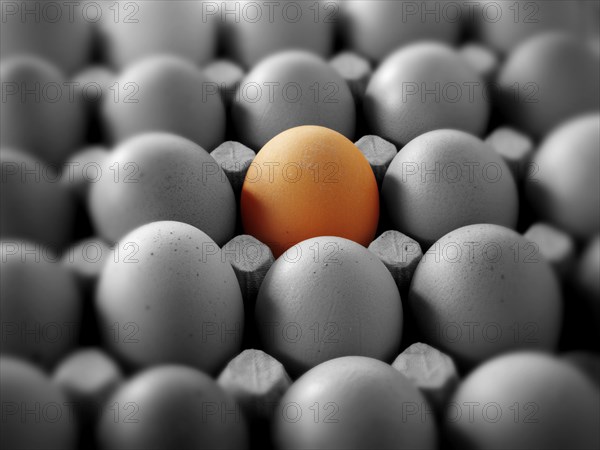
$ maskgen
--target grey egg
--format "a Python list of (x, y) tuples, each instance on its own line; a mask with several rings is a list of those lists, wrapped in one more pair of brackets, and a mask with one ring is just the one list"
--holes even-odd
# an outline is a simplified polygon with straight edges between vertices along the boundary
[(95, 304), (104, 344), (131, 367), (137, 368), (166, 363), (178, 363), (193, 366), (210, 373), (220, 370), (240, 349), (244, 323), (244, 310), (240, 288), (235, 274), (216, 243), (200, 230), (184, 223), (169, 221), (160, 221), (141, 226), (122, 238), (114, 247), (111, 256), (105, 264), (97, 286)]
[(26, 450), (30, 449), (51, 450), (68, 450), (77, 448), (77, 418), (72, 404), (59, 388), (40, 370), (34, 366), (21, 360), (3, 355), (0, 359), (0, 376), (2, 380), (0, 387), (3, 408), (2, 431), (0, 435), (0, 444), (4, 450)]
[(3, 240), (1, 244), (1, 257), (2, 283), (0, 289), (1, 320), (3, 335), (0, 347), (3, 354), (8, 354), (28, 359), (49, 367), (78, 344), (81, 319), (82, 303), (74, 276), (59, 263), (59, 258), (46, 248), (34, 243), (22, 241)]
[(187, 139), (175, 135), (163, 133), (148, 133), (126, 140), (101, 162), (100, 174), (95, 182), (91, 183), (88, 200), (90, 213), (97, 232), (110, 243), (114, 243), (131, 230), (146, 223), (161, 220), (173, 220), (188, 223), (202, 230), (221, 246), (234, 235), (236, 205), (233, 191), (226, 176), (216, 161), (202, 148)]
[(27, 151), (47, 163), (61, 164), (83, 141), (85, 116), (83, 106), (76, 97), (73, 88), (62, 74), (55, 66), (36, 56), (21, 55), (5, 59), (0, 64), (0, 75), (3, 85), (3, 100), (0, 104), (0, 145)]
[(169, 55), (160, 55), (146, 58), (132, 65), (117, 78), (116, 84), (104, 98), (101, 111), (107, 134), (118, 143), (136, 134), (147, 132), (170, 132), (191, 140), (209, 151), (224, 141), (225, 125), (225, 110), (216, 83), (210, 82), (199, 68), (192, 63), (180, 57)]
[(0, 153), (0, 160), (2, 175), (0, 194), (2, 206), (0, 213), (0, 234), (3, 239), (12, 238), (21, 238), (47, 245), (57, 250), (61, 249), (69, 243), (73, 230), (75, 210), (74, 200), (69, 191), (60, 181), (60, 175), (53, 168), (34, 158), (27, 153), (6, 148), (1, 148)]
[(329, 65), (319, 57), (304, 51), (286, 51), (268, 57), (255, 66), (242, 81), (237, 90), (232, 107), (232, 120), (241, 142), (257, 151), (271, 139), (283, 131), (300, 125), (318, 125), (332, 129), (352, 139), (355, 129), (356, 112), (353, 97), (345, 80)]
[(453, 48), (442, 44), (425, 42), (408, 45), (393, 53), (383, 61), (373, 75), (367, 89), (364, 102), (365, 118), (375, 133), (401, 147), (422, 133), (438, 129), (448, 128), (461, 130), (480, 136), (486, 129), (490, 112), (490, 103), (483, 80), (479, 76)]

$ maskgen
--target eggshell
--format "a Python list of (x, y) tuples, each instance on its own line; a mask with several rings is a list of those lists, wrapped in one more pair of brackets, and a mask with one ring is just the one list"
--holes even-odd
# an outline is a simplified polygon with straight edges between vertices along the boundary
[(304, 51), (286, 51), (268, 57), (255, 66), (245, 77), (238, 88), (232, 107), (232, 120), (241, 142), (255, 150), (259, 149), (278, 134), (290, 128), (303, 125), (318, 125), (332, 129), (352, 139), (355, 129), (355, 104), (350, 90), (344, 79), (329, 65), (319, 57)]
[(52, 365), (78, 343), (82, 305), (74, 276), (60, 264), (58, 257), (49, 250), (39, 245), (24, 241), (4, 240), (1, 246), (1, 259), (2, 281), (0, 289), (1, 324), (3, 332), (1, 344), (2, 353), (14, 355), (34, 361), (47, 367)]
[(565, 449), (599, 448), (598, 424), (600, 420), (599, 388), (567, 362), (543, 353), (518, 352), (498, 357), (482, 365), (467, 377), (458, 389), (448, 407), (445, 422), (449, 432), (450, 442), (458, 448), (471, 449)]
[(526, 182), (526, 192), (530, 203), (540, 217), (553, 223), (564, 230), (582, 239), (591, 237), (600, 230), (600, 177), (598, 168), (600, 167), (600, 113), (592, 113), (568, 121), (558, 127), (548, 135), (535, 155)]
[(102, 115), (108, 135), (117, 143), (138, 133), (163, 131), (173, 133), (189, 139), (210, 151), (224, 140), (225, 126), (225, 110), (216, 83), (210, 82), (198, 68), (188, 61), (179, 57), (167, 55), (161, 55), (144, 59), (132, 65), (120, 75), (113, 90), (103, 98)]
[(217, 244), (204, 233), (190, 225), (171, 221), (149, 223), (134, 230), (117, 243), (110, 258), (106, 263), (98, 283), (96, 295), (96, 307), (102, 335), (107, 346), (132, 367), (142, 367), (164, 363), (181, 363), (214, 373), (239, 351), (243, 330), (243, 306), (240, 288), (233, 270), (223, 257)]
[(395, 157), (386, 173), (382, 188), (382, 198), (386, 203), (388, 212), (396, 229), (414, 238), (427, 248), (446, 233), (462, 226), (477, 223), (493, 223), (513, 228), (516, 224), (518, 213), (518, 192), (512, 175), (507, 165), (491, 146), (465, 132), (453, 130), (436, 130), (424, 134), (411, 141)]
[(89, 197), (89, 207), (94, 225), (99, 234), (110, 243), (114, 243), (128, 232), (142, 224), (160, 220), (174, 220), (188, 223), (204, 231), (221, 246), (232, 237), (234, 232), (236, 209), (234, 194), (227, 178), (215, 160), (203, 149), (187, 139), (166, 133), (148, 133), (131, 138), (119, 146), (101, 162), (101, 176), (91, 186)]
[(21, 238), (44, 244), (56, 249), (61, 249), (69, 242), (73, 230), (74, 210), (74, 202), (67, 189), (59, 182), (60, 176), (50, 167), (26, 153), (3, 147), (0, 151), (0, 162), (2, 176), (0, 194), (2, 209), (0, 216), (0, 233), (3, 239), (10, 238)]
[(443, 44), (424, 42), (407, 46), (391, 54), (376, 70), (367, 88), (364, 102), (366, 119), (374, 133), (400, 146), (404, 145), (414, 138), (428, 131), (444, 128), (458, 129), (480, 136), (486, 129), (490, 111), (489, 99), (486, 95), (487, 90), (482, 79), (457, 51)]
[(286, 249), (303, 240), (317, 236), (332, 235), (348, 238), (366, 246), (373, 240), (377, 225), (379, 210), (379, 201), (376, 181), (369, 164), (358, 148), (342, 135), (324, 127), (304, 126), (288, 130), (273, 138), (258, 154), (248, 169), (241, 196), (241, 213), (245, 232), (252, 235), (269, 246), (276, 257), (280, 256)]
[(555, 0), (549, 1), (541, 0), (508, 2), (489, 0), (484, 0), (471, 3), (464, 3), (466, 21), (473, 27), (475, 36), (488, 47), (502, 53), (507, 53), (524, 41), (535, 35), (552, 30), (559, 30), (571, 32), (577, 32), (580, 25), (582, 4), (568, 0)]
[(452, 44), (458, 40), (460, 34), (462, 10), (455, 4), (429, 0), (417, 2), (378, 0), (352, 0), (340, 2), (341, 27), (346, 45), (353, 50), (378, 63), (395, 50), (410, 43), (423, 40), (439, 41)]
[(370, 358), (355, 356), (347, 356), (322, 363), (308, 372), (294, 383), (280, 402), (274, 425), (274, 438), (279, 449), (304, 449), (308, 448), (331, 449), (369, 448), (386, 449), (437, 449), (437, 432), (432, 410), (423, 396), (407, 378), (387, 364)]
[(138, 2), (130, 2), (124, 0), (113, 2), (100, 3), (102, 8), (99, 29), (103, 40), (104, 52), (108, 60), (115, 68), (122, 69), (135, 62), (146, 57), (161, 54), (177, 55), (197, 64), (205, 64), (215, 55), (217, 40), (217, 31), (215, 17), (208, 13), (215, 2), (198, 0), (190, 1), (180, 1), (158, 0)]
[(92, 50), (93, 22), (95, 18), (93, 14), (93, 7), (88, 13), (87, 2), (75, 0), (68, 2), (50, 2), (38, 0), (32, 0), (22, 3), (9, 0), (0, 0), (0, 7), (2, 14), (2, 25), (0, 29), (0, 53), (3, 58), (17, 55), (28, 54), (38, 56), (57, 65), (63, 70), (70, 74), (84, 66), (89, 59)]
[(225, 22), (223, 37), (225, 45), (229, 53), (244, 66), (251, 68), (265, 57), (280, 51), (292, 49), (305, 50), (322, 57), (327, 57), (333, 49), (334, 27), (339, 17), (337, 5), (333, 1), (317, 0), (310, 2), (284, 0), (272, 3), (247, 0), (228, 0), (220, 3), (220, 19)]
[(0, 377), (2, 381), (0, 388), (3, 410), (2, 425), (2, 432), (0, 436), (0, 446), (6, 450), (27, 449), (53, 450), (67, 450), (77, 448), (77, 429), (72, 407), (65, 395), (39, 369), (21, 360), (3, 355), (0, 359)]
[(83, 141), (85, 116), (83, 106), (76, 98), (74, 88), (57, 68), (39, 57), (24, 55), (3, 59), (0, 65), (0, 76), (3, 88), (3, 98), (0, 104), (0, 145), (28, 151), (36, 157), (48, 163), (61, 164), (77, 147)]
[(272, 265), (260, 288), (256, 305), (257, 326), (265, 351), (281, 361), (291, 374), (301, 373), (327, 360), (342, 356), (359, 355), (390, 361), (398, 352), (402, 333), (403, 315), (401, 299), (392, 276), (380, 260), (364, 247), (346, 239), (326, 236), (306, 240), (288, 250)]
[(221, 449), (246, 449), (248, 441), (246, 423), (239, 407), (208, 375), (191, 368), (174, 365), (168, 365), (147, 370), (137, 375), (126, 383), (111, 397), (107, 404), (116, 406), (106, 409), (98, 425), (99, 448), (104, 450), (113, 449)]
[(447, 352), (463, 365), (473, 365), (499, 353), (522, 348), (552, 350), (558, 342), (561, 325), (563, 308), (560, 287), (555, 274), (548, 262), (539, 254), (537, 247), (515, 232), (502, 226), (487, 224), (465, 226), (447, 234), (434, 244), (421, 260), (414, 274), (409, 293), (409, 304), (425, 342)]
[(575, 37), (566, 33), (550, 32), (535, 36), (522, 43), (511, 52), (500, 71), (497, 81), (499, 93), (498, 105), (505, 118), (519, 128), (537, 137), (542, 137), (564, 121), (577, 115), (597, 110), (600, 103), (600, 86), (598, 82), (600, 75), (600, 60), (593, 50)]

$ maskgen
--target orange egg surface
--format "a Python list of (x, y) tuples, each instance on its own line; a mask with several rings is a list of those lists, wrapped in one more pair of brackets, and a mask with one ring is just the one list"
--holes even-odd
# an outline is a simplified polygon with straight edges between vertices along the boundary
[(280, 256), (285, 250), (306, 239), (326, 235), (346, 238), (366, 246), (373, 240), (377, 225), (379, 212), (379, 195), (375, 177), (367, 160), (354, 144), (340, 133), (324, 127), (314, 126), (301, 126), (286, 130), (269, 141), (260, 151), (249, 168), (243, 185), (241, 199), (241, 211), (244, 230), (269, 246), (276, 257)]

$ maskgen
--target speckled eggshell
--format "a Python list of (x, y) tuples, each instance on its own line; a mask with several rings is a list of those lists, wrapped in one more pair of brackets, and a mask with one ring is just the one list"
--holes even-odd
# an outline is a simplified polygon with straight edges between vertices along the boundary
[(3, 355), (0, 359), (0, 377), (2, 381), (0, 388), (3, 408), (2, 429), (0, 436), (0, 446), (6, 450), (27, 450), (31, 449), (48, 450), (68, 450), (77, 448), (77, 426), (73, 406), (59, 388), (40, 369), (21, 360)]
[(75, 209), (73, 198), (65, 186), (59, 182), (60, 176), (53, 168), (48, 166), (24, 152), (2, 147), (0, 151), (0, 164), (2, 172), (0, 195), (2, 212), (0, 216), (0, 235), (3, 239), (10, 238), (22, 238), (50, 246), (55, 249), (61, 249), (68, 244), (72, 234)]
[(594, 113), (578, 117), (566, 122), (549, 134), (534, 157), (526, 182), (526, 192), (530, 203), (541, 217), (555, 224), (560, 228), (582, 239), (591, 237), (600, 230), (600, 177), (598, 168), (600, 167), (600, 114)]
[(96, 308), (105, 344), (132, 367), (141, 367), (166, 363), (179, 363), (189, 365), (211, 373), (218, 371), (239, 351), (243, 330), (243, 308), (241, 291), (231, 265), (222, 257), (220, 248), (206, 234), (190, 225), (171, 221), (149, 223), (134, 230), (117, 243), (101, 274), (96, 294)]
[[(436, 0), (429, 0), (417, 2), (378, 0), (353, 0), (339, 2), (340, 16), (343, 20), (341, 27), (345, 41), (350, 48), (373, 61), (378, 62), (382, 60), (393, 51), (407, 44), (422, 40), (439, 41), (451, 44), (455, 43), (459, 38), (461, 26), (461, 8), (456, 6), (442, 9), (443, 3)], [(425, 11), (432, 12), (424, 15)]]
[(543, 353), (517, 352), (498, 357), (482, 365), (469, 375), (458, 388), (447, 408), (445, 421), (449, 443), (455, 448), (468, 449), (592, 449), (600, 446), (598, 427), (600, 421), (599, 394), (598, 387), (568, 362)]
[(232, 57), (249, 69), (269, 55), (286, 49), (302, 49), (323, 57), (328, 57), (334, 46), (334, 28), (339, 16), (339, 7), (330, 0), (317, 0), (308, 2), (285, 0), (274, 3), (245, 0), (229, 0), (220, 3), (221, 9), (220, 14), (225, 23), (223, 36), (225, 45)]
[(356, 117), (354, 101), (346, 81), (329, 65), (321, 58), (305, 51), (285, 51), (268, 57), (255, 66), (245, 77), (238, 88), (232, 107), (232, 120), (241, 142), (257, 151), (278, 134), (290, 128), (303, 125), (318, 125), (332, 129), (351, 139), (353, 138)]
[(382, 360), (390, 360), (397, 354), (402, 335), (403, 315), (401, 299), (391, 274), (376, 256), (360, 245), (350, 240), (334, 237), (319, 237), (306, 240), (289, 249), (272, 265), (260, 289), (256, 305), (257, 326), (265, 351), (280, 360), (291, 374), (299, 374), (327, 360), (341, 356), (354, 355), (368, 356)]
[(85, 65), (89, 59), (92, 50), (93, 32), (94, 8), (90, 8), (89, 13), (85, 6), (86, 2), (79, 1), (50, 3), (42, 0), (35, 0), (24, 3), (17, 3), (10, 0), (0, 0), (0, 7), (2, 14), (2, 25), (0, 29), (0, 53), (2, 58), (25, 54), (35, 55), (55, 64), (67, 73), (71, 74)]
[(543, 137), (562, 122), (580, 114), (598, 110), (600, 102), (600, 86), (598, 82), (600, 75), (600, 59), (592, 49), (573, 35), (557, 32), (550, 32), (532, 37), (515, 48), (509, 55), (499, 73), (497, 80), (499, 94), (498, 105), (505, 118), (520, 129), (536, 137)]
[(76, 99), (73, 91), (73, 86), (69, 87), (68, 81), (60, 71), (50, 63), (36, 56), (20, 55), (1, 60), (0, 75), (3, 85), (3, 98), (0, 104), (0, 145), (26, 151), (45, 162), (60, 165), (83, 141), (85, 116), (83, 104)]
[(102, 16), (98, 22), (105, 53), (109, 62), (118, 69), (122, 69), (143, 58), (159, 54), (168, 54), (181, 56), (196, 64), (204, 64), (210, 61), (216, 51), (217, 41), (217, 30), (216, 15), (209, 14), (213, 5), (218, 6), (217, 2), (196, 0), (187, 1), (154, 0), (132, 3), (121, 1), (114, 3), (100, 2)]
[(101, 164), (102, 176), (90, 186), (89, 209), (97, 232), (110, 243), (114, 243), (128, 232), (142, 224), (160, 220), (173, 220), (188, 223), (200, 229), (221, 245), (233, 236), (236, 212), (234, 193), (226, 176), (213, 158), (203, 149), (187, 139), (166, 133), (150, 133), (131, 138), (115, 149)]
[(175, 365), (168, 365), (149, 369), (136, 375), (118, 389), (107, 404), (116, 406), (104, 409), (98, 427), (99, 448), (103, 450), (119, 449), (123, 450), (154, 449), (180, 449), (185, 450), (208, 449), (246, 449), (248, 440), (246, 423), (239, 407), (232, 398), (221, 389), (209, 376), (192, 368)]
[(81, 319), (82, 303), (75, 278), (68, 270), (59, 263), (59, 258), (48, 249), (30, 242), (11, 240), (3, 240), (0, 247), (2, 281), (0, 285), (0, 299), (1, 323), (3, 334), (0, 347), (3, 354), (8, 354), (31, 360), (46, 367), (51, 366), (78, 344)]
[(468, 25), (474, 29), (475, 37), (488, 47), (502, 53), (508, 53), (522, 42), (535, 35), (552, 30), (560, 30), (576, 33), (581, 24), (581, 13), (583, 5), (569, 0), (556, 0), (548, 1), (544, 0), (510, 1), (483, 0), (471, 3), (464, 2), (464, 17)]
[(498, 225), (480, 224), (463, 227), (447, 234), (434, 244), (422, 258), (414, 274), (409, 291), (409, 304), (426, 343), (439, 348), (453, 356), (463, 365), (471, 366), (499, 353), (524, 348), (551, 350), (556, 347), (561, 327), (563, 306), (560, 286), (551, 266), (539, 253), (535, 245), (514, 231)]
[(364, 102), (365, 116), (374, 133), (401, 147), (414, 138), (428, 131), (445, 128), (462, 130), (479, 136), (483, 134), (486, 128), (490, 112), (490, 102), (482, 79), (455, 50), (448, 46), (438, 43), (423, 42), (409, 45), (398, 50), (385, 59), (373, 75), (367, 88)]
[(512, 228), (516, 225), (518, 213), (518, 195), (516, 185), (509, 168), (492, 147), (476, 137), (464, 132), (453, 130), (436, 130), (424, 134), (414, 139), (397, 154), (386, 173), (382, 188), (382, 197), (387, 206), (389, 214), (396, 229), (414, 238), (427, 248), (445, 234), (461, 226), (478, 223), (494, 223)]
[(347, 356), (325, 362), (310, 370), (290, 387), (280, 402), (274, 422), (274, 436), (277, 447), (282, 450), (315, 448), (324, 449), (433, 449), (437, 448), (437, 430), (430, 405), (409, 379), (389, 365), (374, 359), (356, 356)]
[(218, 85), (209, 81), (198, 67), (183, 58), (170, 55), (160, 55), (146, 58), (132, 65), (120, 75), (115, 88), (103, 97), (102, 114), (107, 133), (114, 141), (119, 142), (136, 134), (144, 132), (169, 132), (188, 138), (209, 151), (224, 141), (225, 125), (225, 110), (218, 89)]

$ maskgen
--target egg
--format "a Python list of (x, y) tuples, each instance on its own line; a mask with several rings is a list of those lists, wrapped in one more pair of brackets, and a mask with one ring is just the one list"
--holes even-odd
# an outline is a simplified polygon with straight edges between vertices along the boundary
[(116, 449), (203, 449), (246, 449), (248, 440), (246, 423), (239, 407), (232, 398), (221, 389), (214, 380), (205, 374), (192, 368), (175, 365), (166, 365), (150, 369), (138, 374), (121, 386), (108, 402), (98, 426), (98, 438), (99, 448), (103, 450)]
[(160, 131), (174, 133), (191, 140), (210, 151), (224, 140), (225, 126), (225, 110), (216, 84), (209, 81), (199, 69), (190, 62), (179, 57), (168, 55), (148, 57), (132, 65), (119, 76), (115, 86), (103, 100), (101, 111), (104, 126), (108, 135), (116, 142), (122, 141), (136, 134), (153, 131)]
[(220, 19), (225, 23), (223, 35), (225, 46), (231, 56), (249, 69), (271, 54), (290, 49), (301, 49), (326, 58), (332, 52), (334, 41), (334, 28), (339, 15), (337, 6), (333, 1), (318, 0), (311, 2), (302, 2), (286, 0), (271, 3), (246, 0), (227, 0), (220, 3)]
[(553, 0), (549, 2), (541, 0), (523, 0), (512, 2), (507, 2), (488, 0), (463, 4), (466, 22), (473, 27), (475, 37), (488, 47), (502, 53), (507, 53), (524, 41), (533, 36), (547, 31), (558, 30), (573, 32), (577, 32), (580, 25), (582, 5), (570, 0)]
[(486, 130), (490, 113), (489, 92), (482, 79), (457, 51), (445, 45), (438, 43), (423, 42), (409, 45), (393, 53), (381, 63), (369, 82), (364, 99), (365, 117), (373, 132), (401, 147), (423, 133), (437, 129), (450, 128), (465, 131), (479, 136)]
[(26, 151), (47, 163), (61, 165), (83, 140), (85, 115), (83, 105), (76, 100), (74, 88), (57, 68), (39, 57), (23, 55), (4, 59), (0, 64), (0, 76), (2, 80), (3, 98), (0, 104), (0, 145)]
[(208, 235), (190, 225), (172, 221), (160, 221), (141, 226), (124, 237), (115, 246), (110, 258), (105, 264), (97, 286), (95, 304), (104, 344), (131, 367), (137, 368), (166, 363), (182, 363), (213, 374), (239, 351), (242, 337), (244, 312), (240, 287), (230, 264), (222, 257), (220, 248)]
[(286, 51), (271, 56), (263, 60), (252, 69), (242, 81), (237, 90), (232, 107), (232, 122), (241, 142), (255, 150), (259, 149), (278, 134), (290, 128), (303, 125), (316, 125), (331, 128), (349, 138), (354, 136), (356, 116), (354, 102), (350, 89), (345, 81), (332, 67), (319, 57), (305, 51)]
[(292, 375), (302, 373), (327, 360), (348, 355), (361, 355), (388, 361), (397, 356), (402, 335), (403, 313), (400, 295), (391, 274), (379, 259), (364, 247), (346, 239), (326, 236), (306, 240), (290, 249), (271, 266), (260, 288), (256, 304), (256, 315), (257, 327), (265, 351), (281, 361)]
[(38, 368), (28, 363), (18, 359), (3, 355), (0, 359), (0, 389), (2, 401), (2, 432), (0, 436), (0, 446), (6, 450), (26, 449), (55, 450), (77, 449), (77, 427), (74, 414), (73, 406), (59, 388)]
[(592, 322), (598, 326), (600, 325), (600, 234), (597, 234), (585, 247), (575, 268), (572, 282), (579, 296), (579, 300), (584, 306), (583, 310), (586, 317), (591, 318)]
[(500, 353), (523, 348), (550, 350), (555, 348), (560, 334), (563, 307), (559, 282), (549, 263), (540, 255), (537, 246), (509, 228), (490, 224), (477, 224), (463, 227), (449, 233), (436, 242), (423, 256), (414, 274), (409, 291), (408, 303), (425, 342), (450, 354), (463, 366), (472, 366)]
[(437, 449), (437, 432), (433, 412), (427, 401), (410, 380), (389, 365), (371, 358), (356, 356), (347, 356), (324, 362), (306, 373), (289, 388), (279, 404), (274, 423), (274, 439), (278, 449), (351, 449), (366, 448), (389, 449)]
[(85, 65), (91, 55), (93, 36), (93, 8), (88, 11), (87, 3), (78, 0), (67, 2), (51, 2), (35, 0), (22, 3), (8, 0), (0, 0), (0, 7), (2, 14), (2, 25), (0, 29), (0, 51), (2, 58), (26, 54), (38, 56), (56, 65), (67, 73), (71, 74)]
[(3, 148), (0, 150), (1, 182), (0, 196), (2, 207), (2, 214), (0, 214), (0, 234), (3, 239), (10, 238), (21, 238), (44, 244), (58, 250), (66, 246), (72, 237), (75, 206), (72, 197), (66, 188), (59, 182), (61, 176), (55, 170), (25, 152)]
[(526, 193), (530, 203), (539, 216), (571, 234), (583, 239), (591, 237), (600, 230), (600, 176), (598, 170), (600, 163), (600, 113), (592, 113), (571, 119), (557, 127), (547, 136), (534, 156), (526, 181)]
[(372, 241), (377, 227), (379, 208), (379, 198), (376, 180), (369, 163), (357, 147), (345, 137), (331, 129), (314, 126), (303, 126), (290, 129), (279, 134), (264, 146), (249, 167), (242, 189), (241, 200), (241, 213), (244, 230), (269, 246), (276, 257), (280, 256), (286, 249), (299, 242), (316, 236), (331, 235), (350, 239), (366, 246)]
[(492, 223), (512, 228), (516, 225), (518, 213), (518, 194), (516, 184), (507, 165), (491, 146), (476, 137), (464, 132), (455, 130), (436, 130), (424, 134), (412, 140), (396, 155), (386, 173), (382, 188), (382, 196), (393, 224), (396, 229), (414, 238), (427, 248), (443, 235), (461, 226), (478, 223)]
[(600, 416), (598, 387), (567, 362), (543, 353), (517, 352), (495, 358), (479, 367), (462, 382), (448, 405), (445, 420), (450, 444), (456, 448), (473, 449), (571, 449), (598, 448), (600, 441), (598, 431)]
[(213, 58), (217, 45), (217, 25), (214, 15), (209, 13), (217, 3), (210, 1), (197, 0), (191, 1), (174, 1), (156, 0), (149, 2), (130, 2), (126, 0), (101, 4), (101, 16), (98, 22), (104, 53), (108, 61), (117, 69), (122, 69), (144, 58), (160, 54), (168, 54), (180, 56), (196, 64), (205, 64)]
[(61, 174), (60, 181), (64, 187), (72, 192), (73, 196), (80, 200), (85, 200), (92, 185), (102, 178), (102, 168), (101, 164), (109, 155), (107, 149), (101, 146), (90, 146), (82, 149), (72, 155), (65, 163)]
[(342, 33), (347, 47), (376, 62), (381, 61), (393, 51), (408, 44), (422, 40), (439, 41), (449, 44), (455, 44), (460, 36), (462, 11), (458, 3), (427, 0), (422, 2), (377, 0), (344, 0), (339, 3)]
[(201, 229), (221, 246), (234, 235), (236, 208), (234, 193), (226, 176), (213, 158), (199, 146), (184, 138), (166, 133), (146, 133), (127, 140), (100, 161), (100, 174), (91, 185), (89, 196), (89, 208), (96, 231), (109, 243), (114, 243), (131, 230), (143, 224), (160, 220), (173, 220), (187, 223)]
[(59, 258), (47, 248), (30, 242), (11, 240), (3, 240), (0, 248), (2, 279), (0, 290), (1, 323), (2, 331), (1, 350), (3, 354), (8, 354), (31, 360), (49, 368), (60, 358), (77, 345), (81, 320), (82, 303), (74, 276), (59, 263)]
[(532, 37), (515, 48), (509, 55), (499, 72), (496, 84), (499, 92), (498, 107), (506, 119), (522, 130), (536, 137), (543, 137), (555, 127), (566, 120), (578, 115), (597, 110), (600, 103), (600, 88), (598, 81), (600, 74), (600, 61), (598, 55), (589, 47), (572, 35), (558, 32), (550, 32)]

